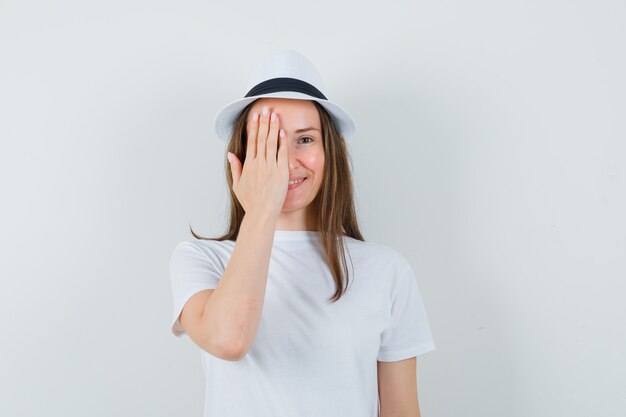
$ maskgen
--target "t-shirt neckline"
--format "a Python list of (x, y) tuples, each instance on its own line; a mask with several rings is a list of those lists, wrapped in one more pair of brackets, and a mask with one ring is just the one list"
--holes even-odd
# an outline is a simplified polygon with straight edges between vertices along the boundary
[(274, 230), (274, 240), (309, 240), (320, 239), (320, 231), (295, 230)]

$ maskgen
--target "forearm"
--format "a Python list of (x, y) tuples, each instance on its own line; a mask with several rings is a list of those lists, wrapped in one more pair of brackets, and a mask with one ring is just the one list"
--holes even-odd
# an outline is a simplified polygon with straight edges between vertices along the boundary
[(239, 356), (245, 354), (256, 336), (263, 307), (270, 259), (277, 216), (268, 212), (259, 212), (244, 215), (231, 258), (218, 285), (208, 301), (201, 319), (206, 327), (208, 334), (212, 335), (215, 344), (226, 347), (234, 355)]

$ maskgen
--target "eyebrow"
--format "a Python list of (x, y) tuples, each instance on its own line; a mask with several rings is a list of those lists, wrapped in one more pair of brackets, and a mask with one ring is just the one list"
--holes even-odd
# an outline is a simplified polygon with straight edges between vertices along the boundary
[(300, 133), (312, 130), (315, 130), (319, 132), (319, 129), (317, 129), (313, 127), (306, 127), (308, 128), (299, 129), (294, 132), (296, 133)]

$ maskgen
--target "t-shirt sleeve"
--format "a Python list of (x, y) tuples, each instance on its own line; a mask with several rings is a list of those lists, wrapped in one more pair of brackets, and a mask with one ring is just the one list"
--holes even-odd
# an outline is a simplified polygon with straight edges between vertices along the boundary
[(173, 314), (171, 322), (171, 330), (174, 335), (179, 337), (185, 334), (179, 320), (179, 316), (186, 302), (196, 293), (203, 290), (216, 288), (221, 276), (219, 269), (214, 261), (198, 247), (192, 243), (185, 241), (178, 244), (173, 251), (170, 258), (169, 266), (169, 270), (173, 299)]
[(391, 318), (388, 326), (383, 330), (377, 360), (386, 362), (397, 361), (410, 358), (436, 349), (423, 302), (411, 265), (407, 263), (398, 275), (392, 286), (391, 305)]

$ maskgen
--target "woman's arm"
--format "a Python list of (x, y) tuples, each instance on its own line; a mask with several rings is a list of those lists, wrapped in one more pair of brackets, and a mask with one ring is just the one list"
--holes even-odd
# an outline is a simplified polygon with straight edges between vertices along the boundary
[(208, 300), (198, 324), (211, 338), (213, 345), (226, 347), (231, 357), (238, 359), (244, 355), (252, 344), (257, 333), (264, 301), (270, 259), (276, 223), (276, 215), (259, 211), (244, 215), (235, 246), (228, 264), (220, 281)]
[(405, 360), (390, 362), (384, 362), (378, 361), (378, 386), (380, 406), (380, 417), (421, 417), (419, 408), (416, 377), (416, 356)]

